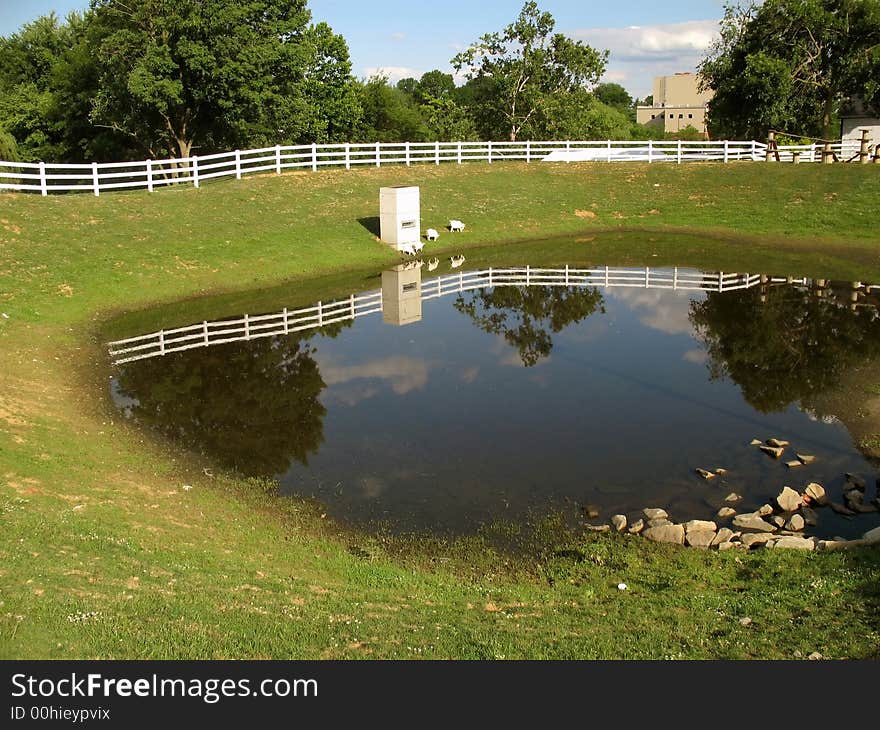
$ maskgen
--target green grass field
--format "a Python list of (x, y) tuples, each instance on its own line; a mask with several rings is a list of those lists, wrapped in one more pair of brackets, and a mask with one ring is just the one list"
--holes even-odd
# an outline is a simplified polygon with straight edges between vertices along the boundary
[(319, 505), (272, 496), (271, 486), (225, 474), (205, 475), (206, 464), (119, 421), (108, 403), (106, 340), (163, 323), (242, 313), (279, 301), (291, 304), (370, 287), (380, 269), (398, 258), (374, 237), (380, 185), (420, 185), (423, 227), (441, 228), (450, 217), (465, 220), (467, 231), (428, 247), (428, 256), (464, 251), (470, 263), (527, 263), (530, 255), (570, 263), (680, 265), (880, 281), (880, 237), (875, 226), (880, 177), (875, 166), (741, 165), (478, 164), (273, 175), (160, 192), (48, 197), (0, 194), (0, 569), (0, 658), (719, 658), (790, 658), (815, 652), (831, 657), (880, 657), (880, 550), (795, 555), (785, 551), (710, 553), (657, 546), (640, 539), (571, 534), (549, 521), (520, 536), (522, 552), (504, 552), (493, 533), (455, 541), (363, 535), (322, 519)]

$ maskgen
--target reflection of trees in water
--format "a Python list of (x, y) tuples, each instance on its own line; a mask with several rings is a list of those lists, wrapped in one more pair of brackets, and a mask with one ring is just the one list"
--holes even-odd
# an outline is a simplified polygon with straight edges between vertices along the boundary
[[(712, 378), (728, 377), (739, 385), (746, 400), (761, 412), (779, 411), (796, 401), (808, 403), (810, 399), (835, 386), (846, 371), (880, 354), (880, 319), (869, 309), (853, 310), (828, 298), (820, 298), (807, 288), (788, 286), (770, 287), (764, 292), (759, 288), (727, 293), (710, 293), (705, 300), (691, 302), (690, 319), (707, 348), (710, 359), (708, 367)], [(762, 292), (766, 294), (766, 301), (761, 301)]]
[[(118, 383), (121, 394), (136, 401), (128, 409), (135, 420), (174, 440), (208, 455), (222, 465), (249, 475), (285, 473), (293, 459), (305, 464), (309, 455), (317, 452), (323, 440), (323, 420), (326, 410), (318, 399), (325, 385), (306, 335), (302, 340), (292, 337), (275, 337), (188, 351), (178, 354), (131, 363), (120, 369)], [(322, 335), (336, 336), (345, 322), (321, 330)]]
[(595, 288), (567, 288), (548, 286), (501, 286), (490, 289), (484, 288), (458, 296), (454, 305), (457, 310), (469, 316), (480, 329), (492, 334), (502, 334), (507, 342), (517, 350), (525, 367), (533, 366), (542, 358), (549, 356), (553, 345), (550, 333), (557, 333), (570, 324), (581, 321), (599, 309), (604, 312), (602, 294)]

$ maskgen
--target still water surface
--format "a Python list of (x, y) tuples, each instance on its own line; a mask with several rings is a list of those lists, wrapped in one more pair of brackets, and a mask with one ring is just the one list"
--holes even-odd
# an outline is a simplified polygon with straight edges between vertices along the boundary
[[(828, 282), (765, 282), (733, 291), (674, 291), (667, 288), (527, 285), (487, 286), (412, 302), (412, 291), (431, 292), (426, 280), (392, 303), (386, 292), (384, 312), (297, 333), (189, 350), (119, 366), (111, 386), (116, 403), (130, 418), (246, 474), (278, 478), (282, 492), (319, 498), (332, 515), (361, 524), (381, 522), (389, 529), (465, 533), (498, 519), (515, 520), (556, 507), (575, 515), (587, 504), (599, 508), (602, 517), (662, 505), (677, 519), (710, 518), (732, 490), (744, 496), (740, 512), (768, 502), (785, 486), (820, 481), (838, 499), (845, 471), (869, 478), (868, 503), (873, 496), (876, 470), (857, 449), (845, 422), (858, 416), (858, 402), (830, 409), (828, 396), (859, 372), (880, 384), (880, 290)], [(877, 524), (877, 514), (845, 519), (824, 510), (816, 535), (856, 535)], [(771, 437), (788, 439), (793, 445), (779, 462), (758, 451), (749, 441)], [(386, 275), (391, 288), (430, 275), (420, 270)], [(795, 451), (816, 455), (815, 464), (790, 470), (782, 462), (795, 458)], [(696, 467), (729, 471), (708, 483), (694, 473)]]

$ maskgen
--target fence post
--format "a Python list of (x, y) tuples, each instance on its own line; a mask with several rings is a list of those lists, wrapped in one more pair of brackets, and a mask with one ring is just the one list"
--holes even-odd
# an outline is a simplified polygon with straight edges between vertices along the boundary
[(526, 152), (526, 162), (529, 163), (531, 162), (531, 141), (527, 139), (525, 148)]
[(241, 152), (238, 148), (235, 151), (235, 175), (236, 179), (240, 180), (242, 175), (241, 166)]
[(98, 162), (92, 162), (92, 171), (93, 187), (94, 194), (97, 198), (100, 193), (99, 183), (98, 166)]
[(723, 162), (728, 164), (729, 160), (729, 140), (725, 140), (724, 143), (724, 155)]
[(381, 143), (377, 141), (376, 146), (376, 158), (375, 165), (377, 168), (381, 166)]
[(191, 159), (192, 175), (195, 189), (200, 187), (198, 172), (198, 158), (195, 154)]
[(612, 153), (612, 143), (610, 139), (606, 141), (607, 149), (607, 160), (606, 160), (609, 164), (612, 160), (611, 161)]
[(39, 166), (40, 182), (41, 192), (42, 196), (47, 196), (48, 192), (47, 188), (46, 169), (46, 165), (44, 161), (40, 161)]
[(440, 163), (440, 143), (439, 141), (435, 141), (435, 165), (439, 165)]
[(491, 140), (487, 142), (488, 146), (488, 163), (491, 164), (492, 162), (492, 144)]
[(153, 192), (154, 189), (152, 163), (151, 159), (146, 159), (146, 166), (147, 186), (148, 192)]
[(653, 159), (653, 140), (649, 140), (648, 145), (648, 164), (652, 163)]
[(459, 141), (457, 144), (457, 163), (460, 164), (462, 163), (462, 143)]
[(868, 130), (864, 129), (860, 131), (862, 136), (860, 142), (859, 160), (860, 164), (866, 164), (869, 162), (868, 143)]
[(350, 147), (350, 143), (345, 143), (345, 169), (350, 171), (351, 166)]
[(566, 163), (569, 163), (570, 161), (571, 142), (570, 141), (566, 141)]
[(279, 175), (281, 174), (281, 148), (280, 144), (276, 146), (275, 150), (276, 156), (276, 174)]
[[(682, 160), (682, 141), (678, 139), (677, 146), (677, 164), (681, 164)], [(725, 161), (726, 163), (726, 158)]]
[(312, 143), (312, 170), (313, 172), (317, 171), (317, 147), (316, 143)]
[(410, 142), (406, 140), (405, 145), (405, 162), (406, 166), (410, 166)]

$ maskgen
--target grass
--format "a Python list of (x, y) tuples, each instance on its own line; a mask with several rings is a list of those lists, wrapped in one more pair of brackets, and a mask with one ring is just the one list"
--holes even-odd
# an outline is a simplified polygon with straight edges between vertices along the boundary
[[(360, 658), (399, 657), (438, 658), (789, 658), (817, 651), (828, 657), (876, 657), (880, 638), (880, 550), (821, 554), (702, 552), (658, 546), (637, 538), (577, 535), (550, 520), (525, 528), (499, 525), (493, 533), (453, 541), (360, 534), (322, 519), (318, 504), (272, 496), (271, 485), (226, 474), (205, 475), (205, 462), (121, 423), (107, 403), (105, 340), (160, 322), (169, 325), (367, 289), (377, 271), (397, 258), (373, 237), (380, 185), (420, 184), (423, 228), (460, 217), (468, 226), (462, 235), (443, 235), (430, 254), (466, 250), (469, 262), (525, 263), (538, 254), (549, 263), (669, 264), (880, 281), (880, 245), (873, 225), (880, 180), (873, 166), (745, 165), (469, 165), (290, 174), (158, 192), (92, 196), (0, 195), (0, 325), (0, 658)], [(526, 546), (517, 554), (499, 549), (503, 537)]]

